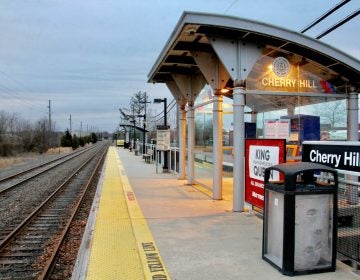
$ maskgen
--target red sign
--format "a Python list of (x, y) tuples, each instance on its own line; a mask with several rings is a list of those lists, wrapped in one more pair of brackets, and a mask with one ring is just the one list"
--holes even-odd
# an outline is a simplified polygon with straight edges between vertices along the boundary
[[(264, 208), (264, 174), (266, 168), (275, 165), (286, 162), (286, 139), (246, 139), (245, 142), (245, 201), (260, 208)], [(280, 174), (274, 171), (271, 175), (271, 180), (280, 180)]]

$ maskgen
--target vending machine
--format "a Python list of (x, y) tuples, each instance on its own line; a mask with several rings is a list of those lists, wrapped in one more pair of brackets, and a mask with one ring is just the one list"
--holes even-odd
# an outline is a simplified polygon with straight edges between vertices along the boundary
[(290, 119), (290, 133), (289, 144), (294, 144), (301, 145), (303, 141), (316, 141), (320, 140), (320, 117), (316, 116), (297, 114), (299, 115), (286, 116), (282, 116), (281, 119)]
[(320, 140), (320, 118), (321, 117), (317, 116), (298, 114), (297, 115), (287, 116), (282, 116), (281, 119), (290, 119), (290, 135), (286, 147), (288, 159), (294, 158), (296, 162), (296, 157), (300, 156), (302, 153), (301, 149), (303, 141), (316, 141)]

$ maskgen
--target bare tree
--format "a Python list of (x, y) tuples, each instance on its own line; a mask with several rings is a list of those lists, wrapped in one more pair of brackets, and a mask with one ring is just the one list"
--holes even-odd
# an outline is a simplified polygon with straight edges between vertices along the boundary
[(145, 105), (146, 92), (143, 92), (139, 91), (139, 92), (134, 94), (131, 98), (130, 103), (131, 108), (133, 108), (134, 112), (135, 115), (139, 115), (143, 113), (144, 113)]
[(345, 124), (346, 122), (346, 105), (344, 100), (336, 100), (334, 101), (321, 103), (316, 105), (314, 105), (315, 110), (313, 112), (314, 115), (317, 115), (329, 121), (330, 125), (332, 129)]
[[(55, 133), (53, 135), (49, 134), (49, 122), (47, 118), (43, 118), (34, 124), (27, 120), (22, 118), (16, 113), (8, 113), (4, 111), (0, 111), (0, 156), (6, 156), (23, 152), (37, 151), (41, 153), (46, 151), (55, 142), (60, 142), (60, 139), (55, 139), (52, 142), (52, 138), (58, 137)], [(52, 126), (56, 126), (54, 122)]]
[(8, 114), (6, 112), (2, 111), (0, 111), (0, 142), (3, 141), (4, 138), (8, 128)]
[(130, 121), (131, 122), (135, 121), (135, 124), (140, 125), (140, 119), (136, 116), (143, 114), (144, 114), (146, 93), (144, 92), (139, 91), (138, 93), (133, 94), (133, 95), (130, 100), (130, 103), (128, 108), (119, 108), (122, 120)]
[(25, 120), (18, 120), (16, 123), (16, 132), (17, 138), (19, 145), (23, 151), (32, 151), (35, 147), (36, 143), (35, 142), (35, 137), (34, 128), (32, 124), (29, 121)]
[(34, 129), (36, 145), (39, 152), (41, 153), (46, 152), (46, 151), (49, 147), (49, 142), (47, 138), (49, 129), (48, 128), (48, 121), (46, 118), (42, 118), (44, 119), (39, 120), (36, 125)]

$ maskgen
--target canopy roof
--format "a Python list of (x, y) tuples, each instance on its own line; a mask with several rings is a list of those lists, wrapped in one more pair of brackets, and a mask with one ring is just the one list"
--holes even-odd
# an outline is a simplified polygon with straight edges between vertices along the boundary
[(141, 132), (147, 132), (145, 133), (149, 132), (149, 131), (139, 126), (135, 126), (132, 124), (127, 124), (121, 123), (120, 122), (119, 127), (125, 128), (123, 129), (126, 130), (128, 129), (130, 131), (135, 128), (137, 130)]
[[(311, 69), (319, 68), (327, 81), (337, 87), (341, 87), (344, 93), (360, 88), (360, 61), (343, 52), (332, 47), (320, 41), (297, 32), (268, 24), (236, 17), (222, 15), (188, 12), (184, 12), (148, 75), (148, 81), (154, 83), (165, 83), (174, 81), (175, 74), (195, 75), (202, 72), (192, 55), (193, 52), (205, 52), (217, 56), (211, 42), (211, 38), (218, 37), (249, 42), (270, 53), (295, 55), (297, 60), (301, 59), (301, 64)], [(268, 100), (272, 107), (276, 101), (275, 97), (262, 96), (260, 100), (250, 102), (255, 106), (259, 102), (264, 106)], [(233, 81), (230, 77), (226, 84), (231, 88), (233, 85)], [(282, 108), (286, 104), (278, 105)]]

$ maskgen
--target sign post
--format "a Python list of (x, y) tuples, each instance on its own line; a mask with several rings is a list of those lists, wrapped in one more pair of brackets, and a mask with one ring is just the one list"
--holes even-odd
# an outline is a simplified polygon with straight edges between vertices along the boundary
[(167, 160), (167, 151), (171, 150), (170, 149), (170, 133), (169, 126), (162, 126), (158, 125), (157, 128), (157, 133), (156, 150), (161, 152), (162, 151), (164, 155), (163, 166), (163, 172), (167, 172), (168, 171)]
[(159, 151), (169, 151), (170, 149), (170, 130), (157, 130), (157, 136), (156, 149)]

